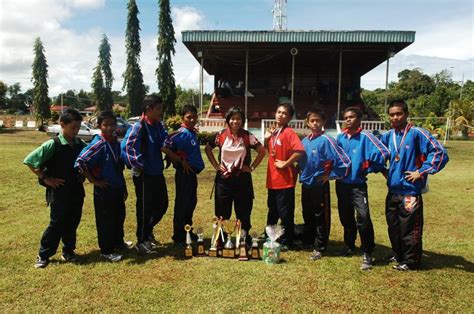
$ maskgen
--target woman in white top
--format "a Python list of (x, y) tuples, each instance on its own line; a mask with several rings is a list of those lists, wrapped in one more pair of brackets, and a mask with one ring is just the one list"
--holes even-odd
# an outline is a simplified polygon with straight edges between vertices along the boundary
[[(220, 131), (216, 136), (214, 141), (211, 141), (206, 145), (205, 150), (207, 156), (212, 165), (217, 171), (215, 181), (215, 215), (226, 220), (230, 219), (232, 212), (232, 204), (234, 206), (236, 218), (240, 219), (242, 228), (245, 230), (247, 235), (251, 227), (250, 217), (253, 205), (253, 200), (254, 196), (251, 172), (259, 165), (265, 155), (265, 150), (263, 146), (253, 134), (243, 129), (243, 124), (245, 120), (244, 112), (238, 107), (232, 107), (225, 115), (226, 122), (228, 127)], [(219, 147), (219, 155), (217, 161), (212, 151), (215, 147)], [(258, 153), (252, 163), (251, 152), (252, 148)]]

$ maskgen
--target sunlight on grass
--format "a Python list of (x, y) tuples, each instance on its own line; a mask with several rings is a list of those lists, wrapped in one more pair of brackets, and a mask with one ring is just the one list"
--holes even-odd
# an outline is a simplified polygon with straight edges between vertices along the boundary
[[(153, 257), (140, 257), (132, 250), (125, 253), (125, 261), (114, 264), (104, 262), (100, 257), (97, 242), (92, 200), (92, 186), (87, 183), (83, 216), (78, 232), (77, 252), (83, 257), (79, 265), (62, 263), (56, 253), (47, 269), (39, 270), (32, 268), (41, 235), (48, 223), (49, 211), (45, 206), (44, 191), (22, 161), (28, 153), (47, 138), (44, 133), (22, 132), (0, 134), (0, 173), (2, 180), (0, 192), (0, 308), (1, 312), (22, 311), (34, 312), (45, 311), (181, 311), (217, 312), (298, 311), (456, 311), (473, 312), (474, 233), (472, 226), (474, 219), (474, 180), (474, 142), (448, 142), (450, 160), (444, 171), (430, 178), (430, 193), (425, 196), (424, 263), (421, 270), (403, 273), (395, 271), (382, 259), (391, 253), (384, 214), (385, 184), (381, 175), (370, 175), (369, 180), (369, 200), (376, 234), (375, 265), (370, 272), (359, 272), (360, 257), (343, 258), (337, 253), (343, 248), (342, 229), (337, 214), (334, 183), (331, 183), (332, 221), (330, 244), (327, 254), (321, 261), (308, 261), (309, 251), (295, 251), (283, 253), (283, 264), (269, 266), (260, 261), (240, 262), (236, 260), (204, 258), (182, 259), (183, 252), (171, 246), (174, 197), (174, 170), (165, 170), (170, 198), (170, 207), (154, 233), (163, 244)], [(206, 168), (199, 176), (198, 203), (193, 225), (204, 227), (206, 239), (210, 237), (214, 203), (210, 196), (214, 174), (208, 163)], [(253, 229), (263, 231), (266, 218), (265, 162), (254, 173), (255, 200), (252, 216)], [(127, 202), (126, 239), (135, 240), (135, 218), (133, 186), (128, 170), (126, 175), (130, 196)], [(300, 191), (297, 187), (296, 222), (302, 223)]]

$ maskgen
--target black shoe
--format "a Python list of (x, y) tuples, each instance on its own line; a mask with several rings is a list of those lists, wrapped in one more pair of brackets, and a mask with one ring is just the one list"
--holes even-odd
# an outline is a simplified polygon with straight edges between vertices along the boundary
[(115, 249), (119, 251), (123, 251), (128, 250), (134, 247), (132, 241), (125, 241), (115, 246)]
[(397, 263), (397, 260), (395, 256), (391, 255), (387, 257), (386, 256), (386, 261), (390, 263)]
[(174, 246), (177, 248), (180, 248), (181, 249), (186, 247), (186, 243), (185, 242), (177, 241), (179, 242), (174, 242)]
[(364, 253), (363, 256), (362, 263), (360, 267), (360, 270), (367, 271), (365, 270), (370, 270), (372, 267), (372, 258), (370, 254), (368, 253)]
[(38, 255), (35, 263), (34, 266), (36, 268), (43, 268), (47, 267), (47, 266), (49, 263), (49, 259), (44, 259), (39, 256)]
[(280, 244), (280, 250), (281, 252), (285, 252), (289, 251), (289, 246), (285, 244)]
[(350, 257), (354, 255), (355, 251), (355, 249), (349, 248), (348, 247), (343, 250), (341, 255), (346, 257)]
[(70, 252), (63, 252), (61, 258), (63, 261), (67, 262), (71, 262), (73, 263), (78, 261), (79, 259), (78, 255), (76, 255), (74, 251)]
[(155, 253), (152, 249), (150, 244), (148, 242), (146, 243), (140, 243), (135, 245), (135, 248), (139, 254), (144, 255), (153, 254)]

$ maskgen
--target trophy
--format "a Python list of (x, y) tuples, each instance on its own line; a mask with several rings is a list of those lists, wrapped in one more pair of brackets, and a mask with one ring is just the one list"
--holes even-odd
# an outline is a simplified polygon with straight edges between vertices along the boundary
[(229, 221), (224, 221), (224, 227), (227, 234), (227, 240), (224, 246), (223, 253), (222, 251), (222, 256), (228, 258), (235, 258), (235, 249), (234, 245), (232, 241), (232, 235), (235, 229), (235, 225), (232, 221), (228, 220)]
[(191, 227), (189, 224), (186, 224), (184, 228), (186, 232), (186, 242), (185, 253), (185, 257), (193, 257), (193, 252), (191, 244), (192, 242), (190, 232), (192, 228)]
[(243, 229), (241, 229), (241, 234), (239, 248), (239, 261), (246, 261), (249, 259), (248, 256), (246, 241), (245, 242), (246, 236), (246, 231)]
[(254, 259), (260, 260), (261, 258), (258, 241), (258, 237), (259, 237), (258, 233), (255, 231), (254, 231), (251, 233), (252, 243), (251, 258)]
[(239, 219), (237, 219), (235, 225), (236, 241), (235, 254), (237, 257), (240, 253), (240, 249), (239, 247), (241, 234), (242, 230), (241, 227), (241, 223)]
[(217, 241), (220, 234), (219, 228), (219, 219), (216, 217), (214, 217), (213, 220), (213, 232), (211, 240), (211, 246), (208, 253), (208, 256), (213, 257), (217, 257)]
[(204, 239), (203, 230), (201, 227), (197, 227), (196, 230), (197, 238), (198, 236), (196, 247), (196, 256), (199, 257), (205, 256)]

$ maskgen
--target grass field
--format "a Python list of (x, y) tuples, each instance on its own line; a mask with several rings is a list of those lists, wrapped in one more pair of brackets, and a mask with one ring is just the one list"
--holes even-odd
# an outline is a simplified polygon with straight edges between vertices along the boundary
[[(125, 261), (114, 264), (105, 262), (100, 258), (97, 244), (90, 183), (86, 185), (86, 196), (82, 221), (78, 230), (78, 253), (83, 257), (78, 265), (61, 262), (57, 253), (48, 268), (39, 270), (32, 268), (41, 235), (48, 223), (49, 211), (45, 206), (44, 191), (22, 161), (29, 152), (46, 139), (46, 135), (32, 131), (0, 132), (0, 312), (22, 311), (35, 312), (50, 310), (59, 311), (196, 311), (200, 312), (315, 311), (451, 311), (474, 312), (474, 286), (474, 179), (474, 142), (448, 142), (450, 161), (443, 172), (430, 178), (430, 193), (425, 196), (424, 263), (421, 270), (408, 272), (396, 272), (382, 259), (391, 252), (384, 215), (384, 201), (386, 189), (381, 175), (370, 175), (369, 180), (369, 195), (377, 245), (374, 255), (377, 260), (372, 271), (359, 272), (360, 257), (342, 258), (337, 254), (343, 247), (341, 226), (337, 216), (336, 199), (332, 182), (332, 226), (329, 251), (322, 260), (315, 262), (308, 260), (309, 251), (295, 251), (283, 253), (284, 262), (278, 265), (269, 266), (260, 261), (240, 262), (236, 260), (204, 258), (182, 259), (182, 252), (170, 246), (174, 193), (173, 170), (166, 171), (170, 201), (170, 209), (155, 230), (156, 237), (164, 244), (153, 257), (139, 257), (132, 251), (125, 253)], [(195, 214), (195, 224), (205, 227), (206, 237), (210, 238), (213, 202), (209, 197), (213, 180), (213, 172), (210, 166), (199, 175), (198, 205)], [(265, 166), (258, 168), (254, 176), (256, 195), (252, 217), (253, 227), (259, 231), (263, 230), (266, 217)], [(134, 241), (135, 217), (133, 187), (127, 170), (126, 175), (131, 196), (127, 201), (126, 238)], [(296, 222), (301, 223), (300, 189), (297, 188)]]

